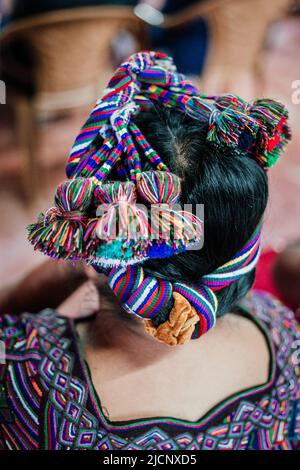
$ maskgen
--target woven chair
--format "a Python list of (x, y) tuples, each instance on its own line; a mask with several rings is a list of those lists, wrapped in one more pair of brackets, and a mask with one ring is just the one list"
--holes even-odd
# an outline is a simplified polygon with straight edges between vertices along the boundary
[[(175, 14), (164, 16), (164, 22), (159, 26), (165, 28), (172, 28), (180, 26), (192, 21), (197, 17), (201, 16), (207, 19), (210, 35), (210, 43), (206, 62), (201, 81), (201, 87), (203, 92), (216, 94), (231, 91), (239, 92), (239, 82), (245, 84), (245, 80), (253, 80), (253, 92), (257, 95), (262, 92), (263, 82), (262, 63), (261, 59), (265, 38), (270, 24), (284, 15), (292, 0), (206, 0), (195, 4)], [(241, 90), (245, 95), (245, 87)]]
[(16, 40), (24, 40), (28, 46), (34, 59), (34, 64), (32, 68), (34, 87), (34, 94), (29, 97), (25, 94), (20, 93), (14, 94), (12, 99), (16, 112), (16, 120), (20, 142), (24, 156), (23, 174), (25, 190), (29, 201), (33, 201), (37, 197), (41, 177), (37, 152), (38, 134), (37, 124), (40, 113), (54, 112), (82, 106), (94, 102), (102, 91), (111, 73), (110, 48), (113, 37), (123, 28), (129, 28), (138, 35), (140, 31), (140, 22), (134, 15), (130, 7), (114, 7), (98, 6), (56, 11), (43, 14), (16, 22), (3, 31), (0, 39), (2, 47)]

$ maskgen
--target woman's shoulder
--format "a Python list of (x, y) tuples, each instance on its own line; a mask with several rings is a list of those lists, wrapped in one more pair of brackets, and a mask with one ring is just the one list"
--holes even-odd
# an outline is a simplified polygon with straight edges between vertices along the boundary
[(240, 305), (241, 310), (248, 314), (250, 318), (256, 322), (263, 332), (268, 343), (273, 362), (279, 376), (290, 374), (296, 377), (299, 373), (300, 355), (300, 326), (295, 316), (295, 313), (274, 296), (266, 292), (254, 290), (244, 299)]
[[(255, 388), (259, 386), (267, 386), (271, 394), (276, 391), (278, 382), (282, 384), (286, 382), (286, 377), (290, 377), (295, 386), (299, 372), (300, 356), (300, 330), (294, 313), (277, 299), (268, 293), (257, 291), (253, 291), (241, 302), (237, 312), (225, 315), (217, 323), (214, 336), (207, 337), (206, 344), (198, 345), (204, 349), (211, 351), (210, 360), (215, 357), (214, 370), (218, 370), (218, 376), (224, 376), (218, 387), (218, 393), (226, 396), (234, 393), (239, 389)], [(296, 391), (295, 387), (290, 388), (291, 394), (295, 395)], [(217, 361), (218, 357), (222, 357), (221, 368)]]

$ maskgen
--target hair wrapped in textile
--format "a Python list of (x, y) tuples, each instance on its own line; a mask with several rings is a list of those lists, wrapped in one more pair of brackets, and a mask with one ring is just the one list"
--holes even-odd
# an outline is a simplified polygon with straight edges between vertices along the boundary
[[(52, 257), (85, 261), (107, 274), (109, 284), (127, 311), (148, 321), (146, 330), (159, 340), (159, 335), (150, 323), (162, 306), (174, 301), (173, 291), (187, 299), (193, 309), (182, 323), (184, 334), (177, 334), (181, 342), (192, 337), (198, 337), (214, 325), (218, 306), (215, 291), (223, 288), (254, 268), (259, 255), (260, 225), (245, 246), (229, 261), (192, 285), (159, 279), (146, 275), (139, 264), (149, 259), (170, 257), (201, 245), (203, 238), (203, 221), (192, 211), (178, 209), (181, 193), (181, 179), (171, 171), (148, 141), (136, 122), (136, 117), (157, 103), (168, 108), (173, 108), (190, 116), (194, 121), (207, 124), (206, 140), (218, 146), (230, 147), (253, 158), (265, 171), (275, 163), (290, 137), (287, 121), (288, 113), (282, 104), (274, 100), (264, 99), (247, 102), (234, 95), (212, 96), (202, 95), (186, 77), (178, 72), (172, 59), (164, 54), (150, 51), (134, 54), (115, 71), (102, 98), (98, 101), (74, 142), (66, 167), (68, 181), (60, 185), (55, 196), (55, 206), (39, 216), (38, 222), (29, 226), (29, 239), (35, 248)], [(176, 312), (172, 309), (173, 327), (178, 328)], [(177, 305), (186, 305), (177, 299)], [(169, 322), (167, 329), (173, 332)]]

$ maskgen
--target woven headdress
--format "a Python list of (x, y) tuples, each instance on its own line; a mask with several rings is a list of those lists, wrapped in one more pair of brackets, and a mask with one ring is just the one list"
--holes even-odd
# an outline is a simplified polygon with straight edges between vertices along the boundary
[[(107, 274), (109, 284), (128, 312), (143, 318), (148, 332), (160, 340), (172, 344), (184, 343), (188, 337), (198, 337), (214, 325), (218, 303), (215, 291), (223, 288), (254, 268), (259, 254), (260, 228), (259, 226), (245, 247), (230, 261), (192, 286), (146, 276), (140, 262), (152, 258), (166, 258), (189, 249), (201, 246), (203, 236), (202, 221), (193, 213), (175, 208), (180, 199), (180, 178), (172, 173), (149, 143), (135, 122), (135, 116), (157, 103), (183, 111), (191, 117), (208, 124), (207, 140), (220, 145), (230, 146), (250, 154), (265, 170), (273, 165), (290, 136), (287, 121), (288, 114), (284, 106), (274, 100), (258, 100), (248, 103), (233, 95), (215, 96), (200, 95), (196, 87), (177, 71), (172, 59), (164, 54), (155, 52), (142, 52), (133, 55), (116, 70), (103, 97), (98, 101), (75, 141), (66, 166), (68, 181), (61, 184), (56, 191), (55, 206), (39, 216), (38, 222), (29, 226), (29, 239), (35, 248), (54, 258), (84, 260)], [(174, 304), (167, 324), (155, 329), (152, 319), (173, 296)], [(151, 205), (151, 218), (148, 210)]]

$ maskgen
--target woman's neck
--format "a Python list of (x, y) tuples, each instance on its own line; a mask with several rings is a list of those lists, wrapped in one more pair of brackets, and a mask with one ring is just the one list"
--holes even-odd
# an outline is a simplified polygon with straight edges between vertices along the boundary
[(92, 319), (77, 325), (83, 346), (85, 359), (89, 366), (94, 386), (100, 397), (102, 405), (107, 409), (111, 420), (132, 419), (153, 416), (172, 416), (192, 420), (196, 419), (221, 400), (234, 393), (251, 386), (255, 386), (266, 381), (268, 377), (268, 361), (269, 357), (265, 339), (252, 321), (229, 313), (218, 321), (215, 328), (196, 341), (191, 341), (183, 345), (171, 347), (161, 343), (151, 337), (144, 331), (142, 322), (135, 319), (129, 320), (113, 305), (101, 302), (101, 312)]
[(94, 351), (94, 355), (98, 352), (119, 355), (124, 359), (124, 363), (126, 363), (137, 368), (160, 361), (170, 355), (174, 358), (179, 352), (179, 350), (190, 348), (192, 344), (191, 342), (179, 348), (173, 348), (157, 341), (151, 337), (145, 332), (142, 320), (136, 319), (124, 318), (124, 314), (119, 312), (117, 306), (113, 305), (106, 301), (104, 306), (102, 301), (101, 311), (87, 322), (78, 323), (77, 329), (84, 347), (85, 351)]

